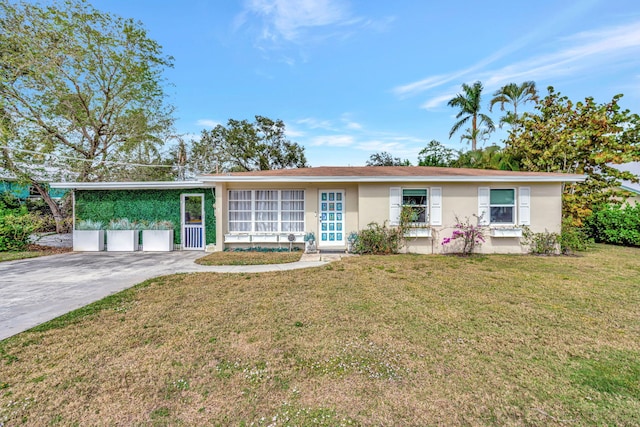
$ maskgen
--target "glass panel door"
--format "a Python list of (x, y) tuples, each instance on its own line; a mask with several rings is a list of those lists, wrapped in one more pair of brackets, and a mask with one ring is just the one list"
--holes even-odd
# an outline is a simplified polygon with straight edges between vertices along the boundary
[(344, 223), (345, 209), (344, 191), (338, 190), (321, 190), (319, 194), (320, 195), (319, 206), (319, 230), (318, 243), (320, 248), (325, 247), (343, 247), (345, 243)]
[(186, 250), (201, 250), (205, 248), (204, 229), (204, 194), (181, 194), (182, 220), (182, 247)]

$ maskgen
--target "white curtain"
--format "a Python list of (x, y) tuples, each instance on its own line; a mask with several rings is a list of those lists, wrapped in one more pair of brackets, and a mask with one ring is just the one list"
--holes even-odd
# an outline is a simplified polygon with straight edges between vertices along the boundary
[(304, 232), (304, 190), (254, 190), (229, 190), (229, 232)]
[(282, 195), (281, 209), (282, 215), (281, 220), (282, 232), (304, 232), (304, 190), (283, 190)]
[(229, 190), (229, 232), (250, 232), (252, 219), (251, 216), (251, 206), (252, 202), (251, 191), (243, 190)]
[(278, 190), (255, 190), (255, 210), (256, 214), (255, 223), (255, 232), (278, 232)]

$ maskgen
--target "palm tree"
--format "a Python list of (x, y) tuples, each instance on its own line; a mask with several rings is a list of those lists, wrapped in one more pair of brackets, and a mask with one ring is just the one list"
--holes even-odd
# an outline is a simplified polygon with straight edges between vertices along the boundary
[(538, 96), (535, 81), (526, 81), (521, 84), (511, 83), (505, 85), (495, 92), (490, 102), (489, 110), (492, 111), (493, 105), (500, 103), (500, 111), (505, 111), (505, 104), (510, 104), (513, 108), (513, 112), (509, 111), (505, 116), (500, 119), (500, 128), (505, 123), (506, 123), (512, 126), (517, 122), (518, 116), (518, 105), (530, 102), (535, 102), (539, 100)]
[[(471, 86), (466, 84), (462, 84), (463, 93), (458, 94), (448, 102), (448, 106), (460, 108), (460, 110), (456, 116), (457, 121), (451, 129), (449, 136), (450, 138), (466, 123), (471, 119), (471, 127), (463, 138), (471, 140), (472, 150), (476, 150), (478, 136), (482, 135), (487, 135), (495, 129), (492, 119), (488, 116), (480, 112), (481, 104), (481, 95), (483, 88), (481, 81), (477, 81)], [(487, 128), (482, 131), (478, 130), (483, 122)]]
[(482, 127), (485, 122), (484, 118), (480, 118), (478, 125), (478, 128), (474, 130), (470, 128), (466, 129), (464, 134), (461, 135), (460, 139), (461, 141), (465, 140), (472, 143), (472, 145), (480, 141), (484, 143), (488, 140), (491, 132), (494, 131), (493, 124), (490, 125), (492, 126)]
[(452, 167), (485, 169), (506, 170), (516, 171), (520, 169), (519, 162), (502, 148), (496, 145), (492, 145), (482, 149), (474, 151), (461, 152), (456, 160), (452, 162)]

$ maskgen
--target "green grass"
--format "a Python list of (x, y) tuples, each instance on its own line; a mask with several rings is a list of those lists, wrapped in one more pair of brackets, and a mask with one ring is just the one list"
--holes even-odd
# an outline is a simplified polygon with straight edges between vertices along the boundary
[(34, 245), (29, 246), (35, 249), (31, 250), (11, 252), (0, 252), (0, 262), (17, 260), (26, 259), (63, 253), (71, 251), (69, 248), (51, 248)]
[(248, 251), (246, 252), (216, 252), (196, 260), (196, 263), (203, 265), (254, 265), (277, 264), (296, 262), (300, 260), (302, 252), (268, 252)]
[(46, 255), (41, 251), (19, 251), (17, 252), (0, 252), (0, 262), (32, 258), (41, 256)]
[(0, 343), (0, 424), (10, 425), (235, 425), (277, 426), (396, 425), (604, 425), (631, 426), (640, 425), (640, 249), (598, 246), (582, 257), (486, 256), (479, 258), (407, 255), (350, 257), (319, 268), (260, 274), (183, 274), (154, 279)]

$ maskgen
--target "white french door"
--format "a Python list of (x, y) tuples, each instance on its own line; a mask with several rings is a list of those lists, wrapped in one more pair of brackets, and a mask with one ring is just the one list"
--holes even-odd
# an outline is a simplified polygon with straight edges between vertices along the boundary
[(319, 229), (318, 244), (319, 248), (336, 247), (344, 247), (346, 238), (344, 230), (345, 212), (345, 195), (343, 190), (320, 190), (319, 195)]
[(182, 246), (183, 250), (203, 250), (205, 247), (205, 229), (204, 194), (181, 194), (181, 226)]

